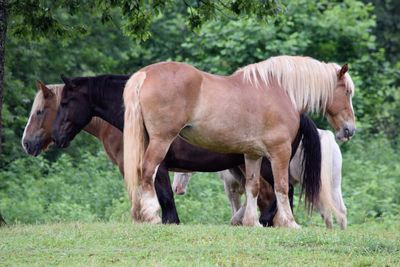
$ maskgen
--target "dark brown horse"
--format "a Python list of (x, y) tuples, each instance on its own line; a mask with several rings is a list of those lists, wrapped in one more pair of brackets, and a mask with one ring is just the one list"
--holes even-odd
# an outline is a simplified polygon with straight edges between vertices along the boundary
[[(355, 120), (351, 100), (354, 90), (353, 82), (347, 72), (347, 65), (327, 64), (305, 57), (278, 56), (243, 68), (230, 76), (219, 76), (203, 72), (187, 64), (175, 62), (166, 62), (150, 65), (136, 72), (127, 83), (124, 93), (125, 115), (124, 144), (124, 161), (130, 163), (125, 165), (125, 175), (133, 202), (133, 207), (136, 217), (152, 223), (158, 223), (160, 219), (157, 213), (159, 207), (154, 189), (154, 175), (165, 157), (173, 141), (179, 135), (192, 144), (217, 152), (230, 153), (240, 153), (245, 155), (246, 175), (246, 208), (242, 224), (250, 226), (258, 225), (256, 211), (261, 161), (266, 155), (271, 161), (275, 183), (275, 191), (278, 207), (274, 225), (292, 228), (298, 228), (290, 208), (288, 194), (288, 170), (292, 149), (291, 145), (299, 129), (300, 113), (307, 111), (325, 112), (331, 124), (337, 131), (337, 138), (348, 141), (355, 132)], [(312, 205), (316, 202), (319, 192), (320, 176), (306, 190), (308, 203)]]
[[(34, 156), (38, 155), (50, 145), (52, 144), (52, 140), (51, 136), (52, 126), (55, 120), (58, 107), (60, 106), (61, 95), (64, 84), (52, 85), (46, 85), (38, 81), (37, 85), (38, 91), (33, 102), (30, 114), (22, 139), (22, 146), (27, 153)], [(121, 131), (102, 119), (95, 117), (87, 124), (83, 130), (100, 140), (107, 155), (113, 163), (117, 165), (123, 177), (123, 136)], [(155, 182), (156, 191), (162, 210), (162, 219), (163, 223), (179, 223), (179, 218), (177, 213), (172, 191), (170, 189), (170, 181), (167, 173), (163, 174)], [(125, 81), (129, 76), (117, 76)]]
[[(63, 77), (65, 85), (62, 95), (59, 108), (54, 126), (53, 137), (57, 146), (63, 147), (67, 146), (77, 133), (85, 127), (91, 120), (95, 116), (102, 118), (122, 131), (124, 126), (123, 114), (124, 110), (122, 100), (125, 79), (111, 75), (105, 75), (94, 77), (82, 77), (71, 79)], [(155, 180), (162, 179), (162, 173), (167, 174), (167, 170), (178, 170), (208, 172), (213, 172), (231, 168), (245, 163), (243, 155), (237, 154), (226, 154), (214, 153), (191, 145), (179, 138), (177, 138), (172, 144), (164, 160), (158, 169)], [(320, 147), (318, 134), (315, 126), (308, 117), (302, 115), (301, 126), (299, 133), (295, 139), (293, 144), (295, 152), (301, 138), (309, 140), (309, 146), (304, 148), (306, 152), (305, 160), (310, 163), (305, 173), (305, 177), (312, 176), (319, 177), (320, 165)], [(263, 177), (273, 185), (273, 178), (270, 164), (268, 160), (264, 159), (261, 172)], [(308, 181), (311, 179), (307, 178), (304, 180)]]

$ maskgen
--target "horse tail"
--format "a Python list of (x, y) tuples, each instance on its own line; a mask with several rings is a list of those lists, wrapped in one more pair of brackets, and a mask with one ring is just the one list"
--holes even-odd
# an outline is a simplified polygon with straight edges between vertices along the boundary
[[(124, 141), (124, 177), (129, 197), (133, 204), (137, 203), (137, 199), (139, 198), (140, 190), (138, 190), (140, 184), (139, 177), (141, 177), (141, 171), (144, 154), (149, 142), (147, 132), (145, 128), (139, 97), (140, 90), (146, 77), (146, 72), (137, 72), (130, 77), (126, 84), (123, 95), (125, 108), (124, 125), (123, 137)], [(139, 220), (139, 207), (132, 206), (132, 215)]]
[(302, 164), (303, 174), (301, 194), (305, 191), (305, 200), (306, 206), (309, 211), (312, 211), (313, 207), (317, 202), (320, 191), (321, 179), (321, 147), (320, 140), (317, 128), (313, 121), (306, 115), (302, 114), (300, 117), (300, 130), (302, 134), (302, 145), (303, 155)]
[[(321, 150), (322, 154), (321, 169), (321, 185), (320, 198), (319, 203), (323, 206), (322, 210), (330, 213), (333, 212), (338, 222), (342, 223), (343, 221), (347, 220), (346, 215), (336, 207), (333, 197), (333, 192), (332, 188), (334, 177), (333, 163), (333, 159), (334, 149), (339, 149), (335, 141), (334, 135), (329, 131), (322, 131), (321, 134)], [(341, 225), (342, 229), (346, 227)]]

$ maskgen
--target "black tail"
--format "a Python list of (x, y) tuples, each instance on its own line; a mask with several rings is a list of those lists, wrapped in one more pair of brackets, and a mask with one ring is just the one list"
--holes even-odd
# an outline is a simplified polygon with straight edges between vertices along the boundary
[(302, 114), (300, 118), (300, 130), (303, 136), (302, 141), (302, 147), (303, 155), (302, 166), (304, 171), (303, 174), (302, 186), (301, 195), (305, 192), (305, 198), (306, 206), (309, 211), (312, 211), (314, 205), (318, 199), (319, 195), (321, 180), (321, 149), (320, 140), (316, 125), (314, 123), (308, 116)]

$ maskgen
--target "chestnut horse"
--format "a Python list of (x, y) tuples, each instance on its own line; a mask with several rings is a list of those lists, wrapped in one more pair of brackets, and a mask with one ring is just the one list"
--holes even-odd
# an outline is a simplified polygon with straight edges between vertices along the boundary
[[(62, 91), (65, 84), (50, 85), (46, 85), (38, 81), (36, 85), (38, 89), (38, 91), (33, 102), (29, 118), (22, 137), (22, 145), (26, 153), (35, 156), (39, 155), (42, 151), (47, 149), (52, 143), (51, 133), (53, 124), (55, 120), (58, 108), (60, 104)], [(124, 176), (123, 169), (123, 136), (120, 130), (103, 120), (95, 116), (83, 130), (100, 140), (107, 155), (112, 162), (117, 165), (122, 176)], [(179, 220), (167, 171), (155, 181), (157, 196), (162, 208), (162, 223), (175, 223), (179, 224)], [(118, 76), (119, 79), (127, 80), (129, 76)], [(123, 89), (124, 83), (121, 86)]]
[[(160, 218), (158, 214), (159, 207), (154, 188), (154, 177), (170, 146), (178, 135), (194, 145), (218, 152), (244, 154), (246, 173), (246, 206), (242, 224), (249, 226), (259, 225), (256, 215), (261, 160), (265, 156), (271, 159), (278, 210), (274, 220), (274, 225), (292, 228), (299, 228), (293, 217), (288, 198), (288, 174), (289, 162), (292, 151), (291, 145), (299, 128), (300, 113), (308, 111), (325, 112), (331, 125), (336, 129), (338, 139), (345, 141), (349, 140), (355, 132), (355, 120), (351, 99), (354, 92), (354, 85), (348, 73), (347, 64), (342, 67), (333, 63), (325, 63), (306, 57), (278, 56), (242, 68), (230, 76), (218, 76), (203, 72), (187, 64), (175, 62), (164, 62), (148, 66), (133, 74), (126, 85), (124, 93), (125, 115), (124, 142), (124, 157), (126, 178), (133, 202), (133, 209), (138, 218), (151, 223), (160, 223)], [(306, 199), (311, 208), (318, 198), (320, 179), (319, 175), (312, 187), (306, 187)]]
[[(95, 116), (99, 117), (110, 123), (122, 131), (124, 127), (123, 91), (127, 78), (113, 75), (103, 75), (94, 77), (79, 77), (71, 79), (62, 76), (65, 85), (62, 94), (56, 119), (53, 125), (53, 131), (52, 135), (57, 146), (62, 147), (67, 146), (77, 133), (83, 129), (91, 120)], [(213, 152), (197, 147), (191, 145), (178, 137), (172, 144), (164, 160), (158, 169), (155, 179), (157, 192), (157, 183), (158, 179), (166, 179), (160, 176), (170, 170), (178, 170), (208, 172), (212, 172), (224, 170), (244, 164), (244, 158), (242, 154), (222, 154)], [(304, 177), (305, 184), (310, 183), (320, 176), (320, 146), (317, 129), (314, 123), (306, 116), (303, 113), (300, 117), (300, 127), (297, 135), (293, 143), (293, 156), (301, 139), (309, 141), (304, 148), (305, 160), (307, 166)], [(260, 167), (262, 176), (273, 186), (273, 180), (270, 162), (265, 157)], [(129, 183), (127, 181), (128, 193), (132, 192)], [(270, 209), (263, 209), (261, 213), (265, 212), (270, 213)], [(271, 216), (261, 216), (261, 218), (267, 218)], [(169, 186), (168, 190), (172, 191)]]

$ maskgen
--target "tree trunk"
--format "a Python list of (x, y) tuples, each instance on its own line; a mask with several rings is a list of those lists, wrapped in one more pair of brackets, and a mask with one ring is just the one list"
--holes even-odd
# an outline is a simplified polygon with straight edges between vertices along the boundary
[(2, 216), (0, 212), (0, 227), (7, 225), (5, 220)]
[(5, 47), (6, 33), (7, 27), (6, 0), (0, 0), (0, 155), (2, 155), (2, 143), (3, 137), (2, 132), (2, 108), (3, 104), (4, 86), (4, 67), (5, 62), (4, 58), (5, 54)]

